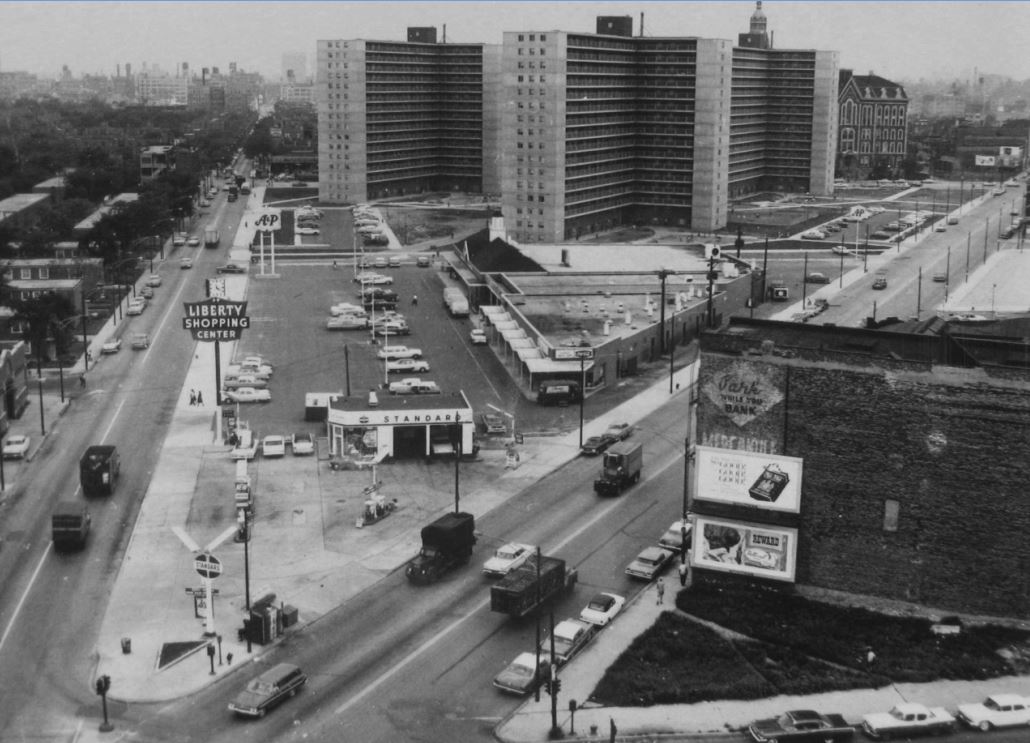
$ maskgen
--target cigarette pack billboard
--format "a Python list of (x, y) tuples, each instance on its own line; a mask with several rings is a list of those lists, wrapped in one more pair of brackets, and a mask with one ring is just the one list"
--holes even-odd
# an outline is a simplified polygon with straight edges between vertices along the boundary
[(719, 520), (697, 515), (694, 523), (692, 546), (692, 562), (695, 567), (750, 575), (763, 578), (793, 582), (795, 578), (797, 541), (797, 529), (763, 526), (739, 522)]
[(701, 446), (696, 446), (695, 451), (695, 498), (797, 514), (800, 509), (800, 500), (803, 460), (799, 458)]

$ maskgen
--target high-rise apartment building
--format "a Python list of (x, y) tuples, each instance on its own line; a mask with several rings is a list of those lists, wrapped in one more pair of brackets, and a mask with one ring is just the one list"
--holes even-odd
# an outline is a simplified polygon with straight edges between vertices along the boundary
[(766, 190), (829, 193), (833, 182), (837, 132), (838, 54), (830, 51), (774, 49), (759, 1), (748, 30), (737, 41), (682, 36), (633, 37), (630, 17), (598, 17), (596, 32), (514, 31), (504, 33), (502, 46), (436, 43), (435, 29), (410, 29), (407, 42), (319, 41), (318, 78), (320, 198), (330, 202), (352, 202), (431, 190), (500, 191), (504, 221), (510, 236), (520, 242), (555, 242), (624, 224), (668, 224), (709, 232), (726, 225), (731, 198)]
[(435, 28), (411, 28), (406, 41), (326, 40), (318, 41), (316, 95), (318, 110), (319, 199), (329, 203), (346, 203), (435, 190), (457, 190), (469, 192), (496, 192), (499, 188), (496, 164), (499, 54), (497, 48), (482, 44), (437, 44)]
[(632, 37), (630, 19), (598, 18), (596, 35), (565, 32), (506, 32), (503, 37), (503, 78), (505, 107), (502, 116), (502, 211), (510, 236), (522, 242), (555, 242), (624, 224), (670, 224), (709, 232), (726, 224), (730, 198), (759, 190), (788, 190), (827, 194), (832, 186), (836, 130), (837, 55), (833, 52), (772, 49), (759, 3), (748, 34), (742, 34), (737, 48), (728, 40), (687, 37)]

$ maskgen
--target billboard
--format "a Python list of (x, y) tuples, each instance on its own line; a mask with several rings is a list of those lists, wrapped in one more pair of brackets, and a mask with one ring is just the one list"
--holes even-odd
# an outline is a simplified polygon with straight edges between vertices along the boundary
[(695, 447), (694, 491), (696, 499), (707, 500), (790, 513), (799, 513), (803, 460), (799, 458), (710, 447), (700, 445)]
[(691, 551), (691, 562), (695, 567), (754, 576), (769, 579), (794, 582), (796, 569), (797, 529), (767, 526), (696, 516), (694, 524)]
[(783, 366), (762, 360), (743, 360), (739, 358), (729, 358), (716, 354), (701, 354), (698, 403), (699, 442), (706, 446), (754, 452), (778, 453), (783, 451), (784, 410), (786, 395), (786, 372)]
[(995, 167), (995, 157), (987, 155), (975, 155), (975, 165), (980, 166)]

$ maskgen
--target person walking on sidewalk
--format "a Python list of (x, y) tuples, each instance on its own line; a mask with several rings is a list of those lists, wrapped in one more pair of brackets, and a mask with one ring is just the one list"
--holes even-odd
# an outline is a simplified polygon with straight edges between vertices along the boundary
[(663, 604), (664, 600), (664, 596), (665, 588), (664, 582), (662, 578), (658, 578), (657, 583), (657, 604)]
[(686, 560), (681, 558), (681, 560), (678, 567), (679, 579), (681, 587), (685, 587), (688, 574), (688, 569), (687, 565)]
[(87, 384), (86, 382), (85, 375), (81, 373), (79, 378), (80, 384), (80, 388), (85, 388)]
[(199, 390), (197, 390), (196, 397), (196, 405), (198, 406), (202, 406), (204, 405), (203, 401), (202, 392)]
[(197, 404), (196, 393), (195, 389), (191, 389), (189, 397), (189, 406), (194, 406)]

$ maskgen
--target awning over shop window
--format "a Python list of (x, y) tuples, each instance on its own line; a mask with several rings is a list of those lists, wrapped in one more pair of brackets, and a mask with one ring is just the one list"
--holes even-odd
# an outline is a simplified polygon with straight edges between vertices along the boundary
[[(540, 358), (536, 359), (525, 359), (525, 363), (531, 374), (550, 373), (574, 374), (578, 376), (580, 372), (580, 361), (576, 360), (555, 360), (548, 358)], [(590, 370), (593, 365), (594, 361), (587, 361), (584, 365), (583, 370)]]

